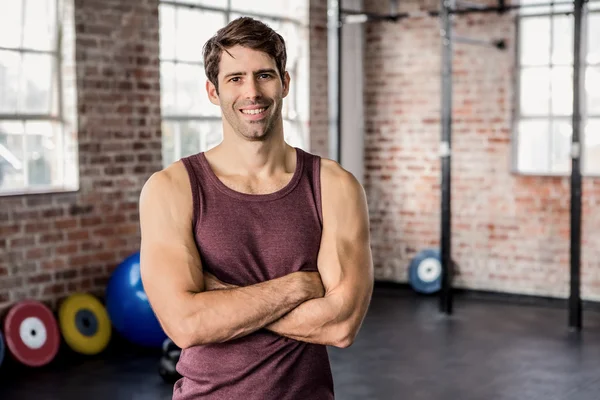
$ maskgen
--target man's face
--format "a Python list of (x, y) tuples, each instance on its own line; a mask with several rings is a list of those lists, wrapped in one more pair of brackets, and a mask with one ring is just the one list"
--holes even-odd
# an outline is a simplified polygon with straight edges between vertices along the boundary
[(231, 55), (226, 52), (222, 53), (220, 62), (218, 80), (219, 86), (218, 95), (215, 87), (211, 82), (207, 82), (207, 92), (212, 103), (220, 106), (226, 121), (237, 134), (250, 141), (259, 141), (266, 140), (276, 128), (281, 119), (281, 114), (283, 98), (287, 96), (289, 88), (289, 74), (285, 74), (285, 82), (282, 82), (275, 62), (270, 56), (262, 52), (240, 46), (235, 46), (227, 50)]

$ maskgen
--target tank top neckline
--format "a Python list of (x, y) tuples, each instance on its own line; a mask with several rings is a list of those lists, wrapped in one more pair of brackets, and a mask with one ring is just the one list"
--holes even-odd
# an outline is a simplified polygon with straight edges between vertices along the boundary
[(252, 194), (240, 192), (229, 187), (222, 182), (214, 172), (207, 159), (204, 152), (198, 153), (198, 158), (210, 181), (221, 193), (240, 200), (251, 201), (270, 201), (279, 199), (289, 194), (298, 184), (303, 173), (304, 165), (304, 158), (301, 149), (294, 147), (296, 154), (296, 167), (293, 175), (290, 181), (283, 187), (277, 191), (265, 194)]

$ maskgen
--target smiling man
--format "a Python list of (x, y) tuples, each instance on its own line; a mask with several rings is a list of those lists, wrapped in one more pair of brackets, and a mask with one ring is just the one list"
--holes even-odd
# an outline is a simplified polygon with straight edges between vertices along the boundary
[(243, 17), (236, 20), (217, 32), (204, 46), (207, 96), (222, 111), (223, 141), (211, 150), (184, 158), (151, 176), (143, 188), (140, 198), (141, 245), (141, 272), (146, 293), (164, 330), (183, 351), (176, 369), (183, 377), (174, 386), (173, 399), (322, 400), (334, 398), (332, 376), (326, 346), (349, 347), (357, 335), (370, 302), (373, 284), (373, 274), (367, 206), (363, 189), (354, 177), (334, 162), (290, 146), (284, 141), (282, 104), (289, 91), (290, 77), (286, 70), (286, 50), (283, 38), (262, 22)]

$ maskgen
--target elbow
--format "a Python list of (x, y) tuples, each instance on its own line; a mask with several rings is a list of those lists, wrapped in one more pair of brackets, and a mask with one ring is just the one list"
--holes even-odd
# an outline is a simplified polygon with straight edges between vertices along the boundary
[(170, 338), (174, 343), (178, 347), (181, 349), (185, 349), (191, 347), (192, 345), (191, 341), (191, 337), (187, 331), (181, 326), (170, 329), (167, 333)]
[(339, 348), (343, 349), (348, 348), (354, 343), (357, 333), (356, 329), (355, 329), (349, 324), (343, 324), (339, 327), (337, 336), (333, 342), (333, 346)]
[(174, 343), (181, 349), (185, 349), (196, 346), (206, 344), (209, 342), (202, 334), (202, 329), (196, 326), (195, 329), (192, 329), (193, 324), (186, 318), (182, 318), (173, 325), (169, 336)]

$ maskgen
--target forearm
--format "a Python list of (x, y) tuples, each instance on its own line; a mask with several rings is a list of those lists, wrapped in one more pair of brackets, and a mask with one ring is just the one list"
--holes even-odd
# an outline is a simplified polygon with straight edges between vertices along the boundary
[(341, 347), (347, 347), (352, 340), (351, 316), (351, 312), (345, 309), (343, 302), (340, 298), (335, 295), (309, 300), (301, 304), (279, 319), (265, 327), (268, 330), (278, 334), (299, 341)]
[(179, 340), (183, 347), (212, 343), (221, 343), (244, 336), (262, 328), (280, 318), (303, 302), (311, 298), (311, 294), (302, 283), (302, 276), (291, 274), (280, 278), (245, 287), (211, 291), (191, 294), (184, 308), (181, 320), (181, 336)]

